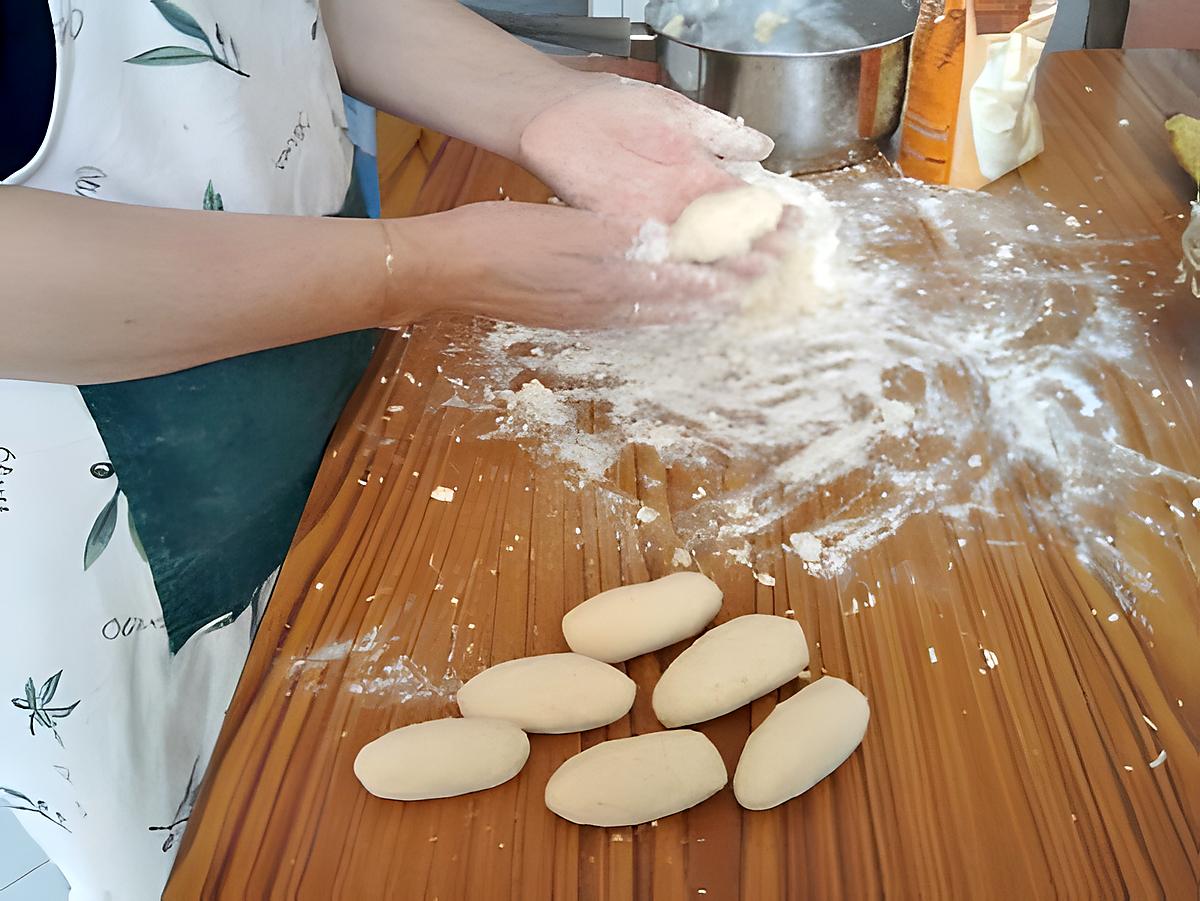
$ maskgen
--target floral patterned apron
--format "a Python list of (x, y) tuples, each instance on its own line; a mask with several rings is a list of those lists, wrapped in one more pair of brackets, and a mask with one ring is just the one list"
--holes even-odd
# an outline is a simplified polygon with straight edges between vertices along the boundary
[[(72, 900), (159, 898), (269, 589), (290, 541), (330, 431), (374, 348), (374, 334), (356, 333), (226, 361), (159, 378), (85, 388), (0, 379), (0, 613), (5, 641), (0, 661), (0, 806), (11, 808), (70, 882)], [(104, 200), (186, 209), (305, 215), (334, 215), (347, 201), (352, 157), (341, 93), (315, 0), (50, 0), (57, 54), (54, 108), (45, 141), (34, 159), (5, 182)]]

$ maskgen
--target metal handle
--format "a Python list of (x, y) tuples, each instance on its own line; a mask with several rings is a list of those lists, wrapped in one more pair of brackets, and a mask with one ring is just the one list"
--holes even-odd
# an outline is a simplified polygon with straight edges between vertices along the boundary
[(598, 18), (558, 15), (526, 15), (481, 8), (468, 4), (468, 8), (513, 35), (586, 52), (625, 58), (631, 56), (632, 30), (629, 18)]

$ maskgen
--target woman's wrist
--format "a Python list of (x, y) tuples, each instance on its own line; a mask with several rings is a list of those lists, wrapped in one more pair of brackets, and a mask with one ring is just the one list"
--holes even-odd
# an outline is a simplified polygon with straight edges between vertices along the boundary
[(453, 212), (429, 214), (417, 217), (379, 220), (381, 230), (379, 270), (382, 276), (381, 305), (376, 324), (383, 327), (397, 327), (427, 318), (435, 313), (448, 311), (474, 313), (465, 306), (468, 299), (460, 288), (471, 280), (463, 274), (470, 256), (452, 225)]
[(520, 165), (531, 168), (531, 162), (525, 158), (522, 147), (522, 139), (527, 128), (544, 113), (580, 94), (599, 87), (610, 85), (619, 80), (617, 76), (608, 73), (579, 71), (556, 62), (550, 62), (557, 71), (551, 74), (539, 90), (529, 92), (526, 110), (514, 120), (515, 130), (514, 153), (509, 156)]
[(421, 260), (423, 255), (415, 251), (414, 225), (418, 220), (404, 219), (381, 219), (375, 223), (378, 227), (378, 246), (376, 268), (380, 278), (379, 299), (374, 326), (387, 328), (401, 326), (427, 316), (426, 299), (427, 289)]

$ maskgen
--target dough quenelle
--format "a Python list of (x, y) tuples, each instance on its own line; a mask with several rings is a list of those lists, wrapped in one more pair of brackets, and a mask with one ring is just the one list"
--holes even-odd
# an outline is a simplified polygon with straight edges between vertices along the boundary
[(552, 734), (579, 732), (609, 724), (626, 714), (634, 703), (636, 684), (617, 668), (577, 653), (558, 653), (511, 660), (486, 669), (465, 683), (459, 690), (457, 697), (460, 710), (465, 717), (484, 717), (509, 721), (526, 732)]
[(714, 745), (701, 733), (689, 729), (647, 734), (604, 742), (575, 755), (561, 765), (548, 782), (545, 792), (546, 806), (559, 816), (578, 824), (610, 827), (636, 825), (683, 811), (704, 801), (726, 785), (728, 777), (722, 758)]
[(449, 718), (414, 724), (390, 732), (364, 746), (354, 761), (355, 776), (372, 795), (391, 800), (421, 800), (450, 797), (491, 788), (507, 781), (518, 774), (528, 759), (530, 747), (526, 734), (514, 724), (502, 720)]
[(720, 587), (698, 572), (679, 572), (654, 581), (618, 587), (595, 596), (568, 612), (561, 623), (564, 635), (572, 651), (609, 663), (617, 663), (660, 649), (698, 634), (719, 612), (723, 597)]
[(794, 679), (808, 665), (809, 653), (803, 630), (795, 620), (769, 615), (752, 614), (735, 618), (707, 632), (676, 658), (663, 674), (653, 692), (653, 709), (660, 722), (670, 728), (708, 721), (743, 706)]
[(751, 810), (762, 810), (776, 806), (805, 792), (844, 762), (863, 740), (869, 719), (869, 707), (866, 697), (853, 686), (839, 678), (827, 676), (817, 680), (788, 700), (778, 705), (751, 735), (739, 760), (734, 779), (734, 793), (740, 805)]

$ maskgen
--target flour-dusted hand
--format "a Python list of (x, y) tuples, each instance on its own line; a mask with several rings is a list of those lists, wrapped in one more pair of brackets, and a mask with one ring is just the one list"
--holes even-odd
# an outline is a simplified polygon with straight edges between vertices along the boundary
[(771, 257), (753, 255), (725, 265), (707, 266), (633, 259), (631, 253), (644, 223), (638, 219), (539, 204), (495, 202), (473, 204), (445, 213), (389, 223), (401, 240), (415, 240), (425, 262), (416, 275), (410, 272), (396, 289), (404, 294), (406, 310), (414, 304), (428, 313), (456, 310), (497, 319), (565, 329), (654, 324), (727, 313), (738, 309), (745, 287), (772, 265)]
[(344, 90), (377, 108), (469, 142), (526, 165), (574, 207), (670, 222), (697, 196), (735, 185), (717, 164), (721, 159), (755, 161), (766, 158), (774, 146), (769, 138), (663, 88), (614, 76), (577, 71), (519, 42), (453, 0), (322, 0), (321, 9)]
[(520, 161), (574, 206), (602, 212), (653, 218), (672, 223), (691, 202), (703, 194), (735, 187), (740, 183), (720, 168), (719, 160), (757, 161), (768, 157), (774, 145), (769, 137), (662, 87), (601, 74), (589, 86), (546, 108), (525, 125), (520, 141)]

